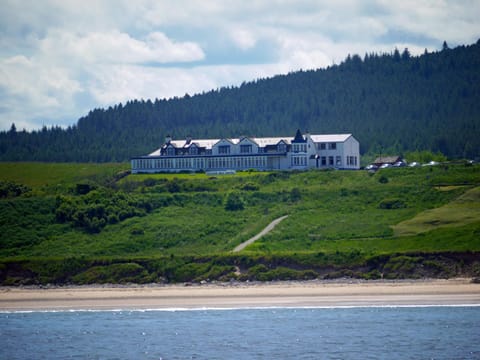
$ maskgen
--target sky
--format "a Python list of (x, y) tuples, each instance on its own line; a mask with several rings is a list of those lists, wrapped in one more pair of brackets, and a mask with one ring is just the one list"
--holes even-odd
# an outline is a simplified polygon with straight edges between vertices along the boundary
[(342, 62), (348, 54), (383, 53), (408, 48), (412, 55), (440, 50), (444, 40), (451, 47), (475, 43), (480, 37), (480, 0), (249, 0), (80, 0), (0, 0), (0, 130), (8, 130), (14, 122), (18, 130), (25, 129), (29, 131), (52, 125), (66, 127), (74, 124), (94, 108), (104, 108), (135, 99), (159, 99), (191, 95), (226, 86), (236, 86), (244, 82), (299, 70), (322, 68)]

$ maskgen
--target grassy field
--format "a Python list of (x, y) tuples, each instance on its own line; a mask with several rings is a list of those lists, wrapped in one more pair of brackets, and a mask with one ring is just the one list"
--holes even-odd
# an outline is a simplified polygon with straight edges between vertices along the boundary
[[(380, 277), (379, 265), (370, 259), (382, 259), (382, 272), (392, 258), (415, 254), (480, 253), (480, 167), (463, 164), (416, 168), (384, 169), (374, 173), (363, 171), (245, 172), (233, 175), (179, 174), (127, 175), (128, 164), (74, 164), (0, 163), (0, 181), (3, 197), (0, 201), (0, 266), (0, 280), (4, 283), (39, 282), (101, 282), (105, 279), (117, 282), (119, 272), (126, 271), (124, 279), (132, 279), (136, 282), (159, 281), (186, 281), (217, 278), (259, 279), (325, 277), (324, 270), (342, 276)], [(271, 232), (238, 254), (230, 254), (234, 247), (257, 233), (274, 219), (289, 214), (287, 218)], [(475, 273), (478, 259), (476, 254), (471, 261), (463, 257), (464, 271)], [(418, 274), (416, 266), (424, 268), (426, 259), (423, 254), (422, 261), (412, 262), (412, 274)], [(402, 266), (396, 264), (395, 273), (407, 276)], [(354, 269), (357, 273), (344, 273), (342, 269)]]

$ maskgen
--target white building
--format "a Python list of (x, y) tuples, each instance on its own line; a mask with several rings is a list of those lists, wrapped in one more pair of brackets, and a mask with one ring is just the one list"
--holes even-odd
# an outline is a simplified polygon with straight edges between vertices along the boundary
[(236, 139), (210, 139), (196, 140), (189, 138), (182, 140), (173, 140), (168, 136), (164, 145), (149, 155), (131, 158), (132, 173), (146, 173), (192, 171), (222, 171), (254, 169), (259, 170), (301, 170), (313, 168), (324, 169), (332, 168), (339, 169), (359, 169), (360, 164), (359, 143), (351, 134), (319, 135), (302, 134), (298, 130), (294, 138), (284, 137), (257, 138), (249, 137), (244, 137)]

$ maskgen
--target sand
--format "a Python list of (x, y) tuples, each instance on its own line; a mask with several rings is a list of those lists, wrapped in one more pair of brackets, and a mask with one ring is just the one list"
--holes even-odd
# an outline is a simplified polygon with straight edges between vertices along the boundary
[(480, 305), (480, 284), (473, 284), (470, 279), (452, 279), (446, 280), (394, 281), (346, 281), (336, 282), (314, 281), (296, 282), (205, 284), (125, 286), (107, 286), (40, 288), (20, 288), (6, 287), (0, 288), (0, 311), (59, 310), (83, 310), (87, 309), (100, 310), (125, 309), (177, 309), (279, 307), (319, 307), (352, 306), (461, 305)]

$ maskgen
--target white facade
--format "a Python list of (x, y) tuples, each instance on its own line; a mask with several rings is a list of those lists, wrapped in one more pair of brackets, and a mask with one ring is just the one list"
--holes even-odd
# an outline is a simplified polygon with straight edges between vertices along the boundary
[(360, 165), (359, 142), (350, 134), (320, 135), (301, 134), (299, 130), (293, 139), (288, 137), (254, 138), (245, 137), (237, 139), (211, 139), (193, 140), (189, 138), (185, 140), (172, 140), (169, 136), (161, 148), (146, 156), (131, 158), (132, 173), (146, 173), (192, 171), (214, 171), (254, 169), (259, 170), (303, 170), (312, 168), (325, 169), (331, 168), (340, 169), (359, 169)]

